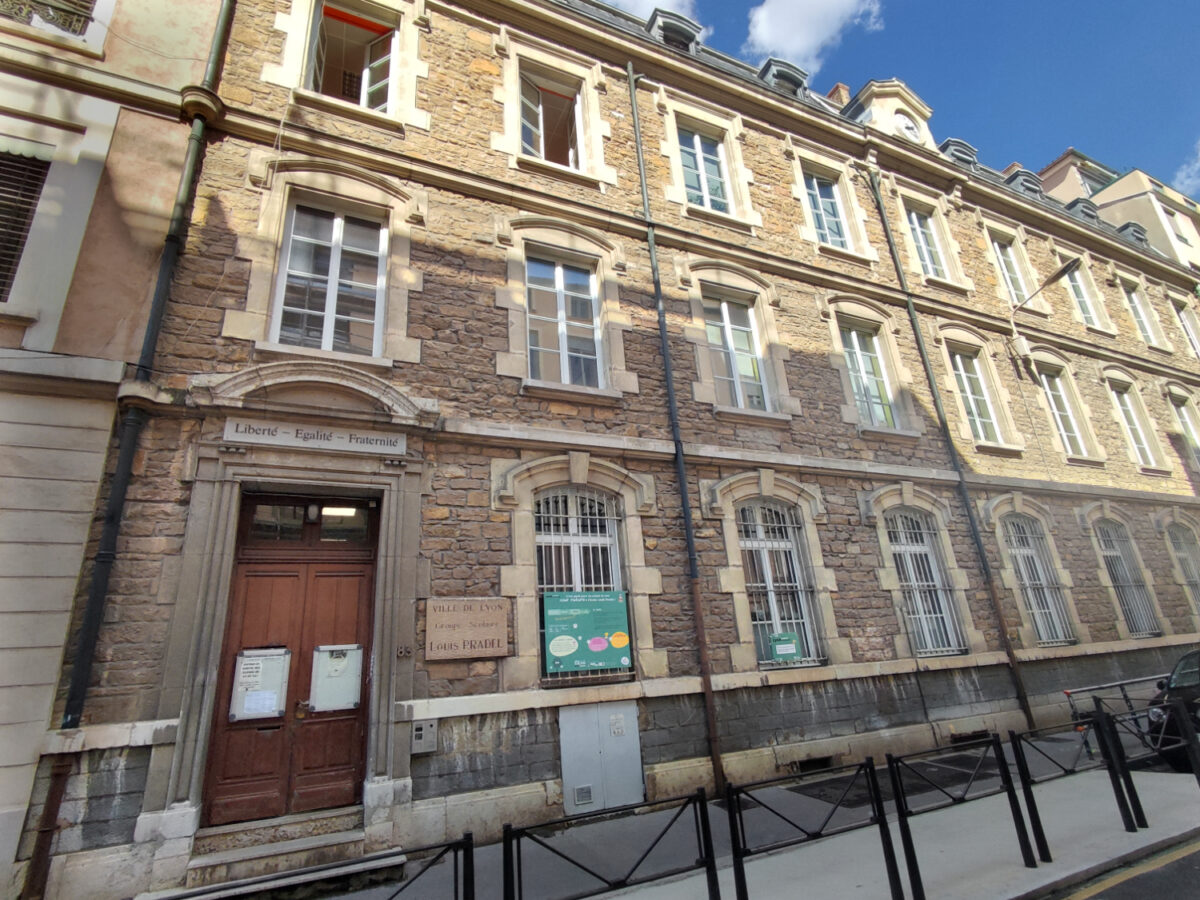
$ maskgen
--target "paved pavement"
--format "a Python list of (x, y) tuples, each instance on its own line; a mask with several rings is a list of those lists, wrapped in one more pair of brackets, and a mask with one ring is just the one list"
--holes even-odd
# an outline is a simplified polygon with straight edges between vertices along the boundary
[(1055, 900), (1145, 900), (1149, 898), (1191, 898), (1200, 893), (1200, 842), (1193, 841), (1116, 871), (1063, 894), (1055, 894)]
[[(1024, 867), (1006, 795), (1000, 794), (911, 818), (912, 834), (927, 899), (938, 900), (1031, 900), (1088, 880), (1125, 863), (1200, 836), (1200, 788), (1190, 774), (1140, 770), (1133, 775), (1150, 827), (1131, 833), (1124, 830), (1106, 771), (1099, 769), (1040, 784), (1034, 790), (1053, 860), (1031, 869)], [(751, 898), (802, 898), (806, 900), (891, 900), (877, 828), (865, 828), (747, 860), (747, 881)], [(664, 813), (604, 821), (556, 835), (554, 845), (613, 877), (613, 860), (635, 858), (643, 833), (655, 834)], [(583, 892), (598, 883), (547, 851), (527, 844), (523, 854), (524, 900), (542, 900)], [(704, 873), (700, 872), (608, 895), (651, 900), (696, 900), (707, 897)], [(718, 804), (709, 804), (722, 898), (736, 897), (725, 814)], [(500, 848), (492, 845), (476, 851), (477, 897), (483, 900), (502, 897)], [(667, 868), (674, 860), (695, 858), (691, 825), (685, 819), (655, 851), (648, 863)], [(450, 898), (450, 870), (443, 865), (426, 874), (399, 897)], [(365, 900), (387, 900), (399, 885), (383, 885), (341, 896)], [(906, 896), (912, 898), (898, 829), (893, 815), (891, 829)], [(792, 797), (794, 802), (813, 807), (816, 801)]]

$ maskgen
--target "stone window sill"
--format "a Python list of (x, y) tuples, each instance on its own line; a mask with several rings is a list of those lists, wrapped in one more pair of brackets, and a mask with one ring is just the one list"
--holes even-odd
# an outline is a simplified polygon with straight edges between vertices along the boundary
[(785, 429), (790, 427), (792, 417), (787, 414), (776, 412), (718, 405), (714, 404), (713, 409), (716, 418), (730, 421)]
[(404, 137), (405, 132), (403, 124), (392, 117), (353, 103), (309, 90), (297, 89), (294, 96), (298, 105), (304, 106), (328, 112), (369, 125), (392, 131), (400, 137)]
[(585, 387), (532, 379), (523, 379), (520, 390), (521, 395), (556, 400), (578, 402), (606, 406), (617, 406), (621, 403), (623, 396), (619, 390)]
[(907, 443), (917, 443), (921, 437), (921, 433), (915, 430), (898, 428), (889, 428), (877, 426), (867, 426), (859, 425), (858, 430), (859, 435), (865, 437), (879, 438)]
[(1089, 325), (1085, 325), (1086, 332), (1101, 335), (1108, 337), (1116, 337), (1117, 333), (1117, 330), (1111, 326)]
[(388, 358), (374, 357), (336, 351), (328, 351), (312, 348), (261, 341), (255, 341), (254, 348), (256, 352), (293, 356), (299, 356), (364, 365), (381, 368), (391, 369), (394, 365), (394, 361)]
[(872, 266), (877, 262), (878, 256), (865, 254), (850, 249), (840, 248), (824, 243), (818, 243), (817, 249), (819, 255), (828, 256), (832, 258), (868, 267)]
[(601, 180), (597, 177), (586, 172), (575, 169), (535, 157), (522, 154), (515, 157), (516, 166), (520, 169), (556, 177), (571, 181), (599, 190), (601, 186)]
[(744, 219), (730, 214), (718, 212), (710, 209), (689, 204), (685, 207), (684, 212), (685, 217), (694, 218), (729, 227), (748, 234), (753, 234), (753, 225)]
[(923, 281), (926, 286), (943, 289), (963, 295), (968, 295), (972, 289), (971, 285), (933, 276), (926, 275), (922, 275)]
[(1083, 456), (1067, 455), (1067, 462), (1069, 465), (1088, 466), (1086, 467), (1100, 468), (1105, 466), (1106, 460), (1102, 458), (1090, 457)]
[(1141, 465), (1138, 470), (1145, 475), (1155, 477), (1169, 477), (1173, 474), (1172, 469), (1155, 466), (1149, 466)]
[(1013, 457), (1019, 457), (1024, 454), (1025, 448), (1023, 445), (1010, 444), (1001, 442), (976, 441), (974, 446), (977, 451), (983, 453), (1000, 456)]

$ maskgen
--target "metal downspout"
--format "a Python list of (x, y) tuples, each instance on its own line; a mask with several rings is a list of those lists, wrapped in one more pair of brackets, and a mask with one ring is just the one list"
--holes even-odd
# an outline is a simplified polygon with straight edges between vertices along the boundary
[[(113, 475), (91, 581), (78, 636), (62, 724), (62, 728), (77, 728), (80, 723), (94, 659), (94, 652), (103, 616), (125, 502), (140, 434), (150, 415), (137, 407), (128, 409), (122, 418), (116, 469)], [(194, 181), (203, 150), (206, 121), (202, 114), (196, 112), (192, 119), (184, 163), (168, 229), (166, 234), (150, 311), (135, 375), (135, 381), (146, 382), (150, 380), (163, 317), (186, 222), (186, 214), (194, 195)], [(210, 94), (214, 91), (228, 43), (235, 0), (222, 0), (201, 89)]]
[(688, 576), (698, 646), (701, 680), (706, 713), (707, 739), (717, 795), (722, 795), (725, 788), (725, 776), (721, 757), (710, 660), (700, 584), (699, 565), (687, 479), (687, 475), (674, 382), (666, 316), (656, 244), (654, 224), (651, 213), (642, 142), (637, 96), (637, 83), (643, 76), (635, 75), (631, 60), (627, 67), (644, 221), (647, 232), (647, 243), (651, 266), (670, 423), (674, 450), (674, 462), (682, 513), (688, 559)]
[(987, 585), (999, 629), (1002, 646), (1006, 655), (1018, 702), (1030, 729), (1036, 727), (1018, 660), (1007, 629), (1000, 596), (988, 558), (964, 473), (960, 456), (953, 440), (935, 376), (920, 327), (918, 317), (880, 190), (878, 170), (870, 169), (868, 173), (872, 191), (899, 283), (904, 294), (908, 316), (924, 371), (931, 393), (938, 424), (956, 475), (956, 487), (966, 511), (973, 544), (980, 562), (983, 577)]

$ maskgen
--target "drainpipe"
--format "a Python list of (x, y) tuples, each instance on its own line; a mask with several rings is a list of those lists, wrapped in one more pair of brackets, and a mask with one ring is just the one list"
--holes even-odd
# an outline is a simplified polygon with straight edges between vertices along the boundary
[(651, 266), (670, 423), (674, 450), (674, 462), (682, 513), (688, 561), (688, 578), (693, 609), (706, 717), (707, 739), (716, 793), (722, 796), (725, 788), (725, 776), (720, 750), (711, 667), (700, 583), (699, 566), (675, 388), (660, 270), (656, 248), (655, 227), (651, 212), (642, 143), (637, 97), (637, 83), (643, 76), (635, 75), (631, 60), (627, 67), (644, 221), (647, 232), (647, 243)]
[(880, 189), (878, 170), (869, 169), (870, 184), (899, 283), (905, 297), (907, 311), (917, 348), (931, 393), (938, 424), (956, 475), (956, 487), (967, 514), (971, 535), (998, 624), (1002, 646), (1006, 655), (1018, 702), (1030, 729), (1036, 727), (1017, 658), (1006, 626), (1000, 594), (986, 554), (986, 549), (971, 500), (970, 491), (964, 475), (961, 458), (952, 437), (934, 372), (924, 341), (912, 295), (910, 291)]

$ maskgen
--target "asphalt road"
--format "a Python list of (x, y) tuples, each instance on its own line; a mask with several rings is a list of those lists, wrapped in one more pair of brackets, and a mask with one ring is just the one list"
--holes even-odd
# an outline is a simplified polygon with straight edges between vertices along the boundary
[(1155, 855), (1130, 866), (1121, 868), (1066, 894), (1056, 895), (1056, 900), (1160, 900), (1183, 900), (1200, 897), (1200, 841), (1194, 841)]

